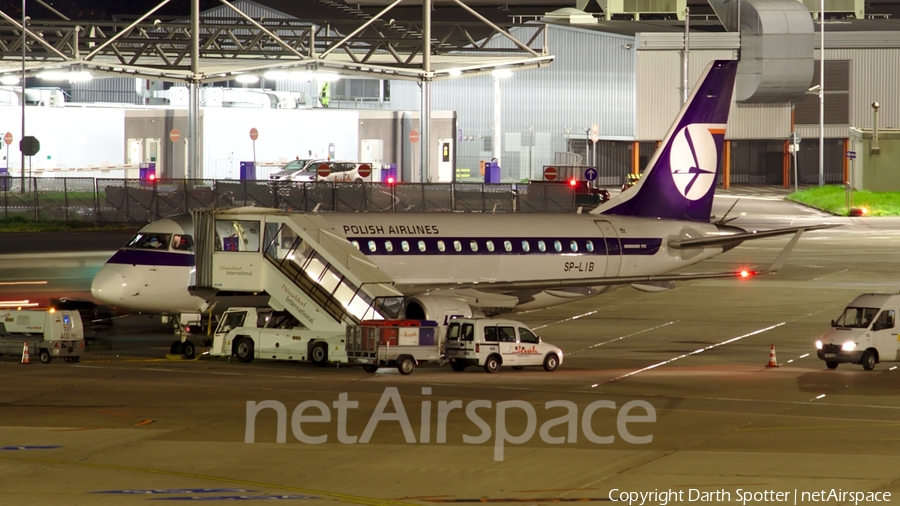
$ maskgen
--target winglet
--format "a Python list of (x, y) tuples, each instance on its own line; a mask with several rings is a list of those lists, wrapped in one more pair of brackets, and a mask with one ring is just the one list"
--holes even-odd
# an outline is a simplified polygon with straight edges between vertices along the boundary
[(767, 274), (774, 273), (781, 269), (785, 263), (792, 250), (799, 240), (801, 235), (807, 229), (800, 229), (795, 232), (793, 237), (769, 267), (763, 271), (762, 271), (757, 274)]

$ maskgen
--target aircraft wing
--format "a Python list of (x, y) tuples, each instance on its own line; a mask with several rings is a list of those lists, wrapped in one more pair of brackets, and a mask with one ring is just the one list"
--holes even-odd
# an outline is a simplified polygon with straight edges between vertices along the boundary
[(668, 247), (676, 249), (703, 248), (705, 247), (721, 246), (727, 249), (734, 247), (745, 241), (749, 240), (758, 239), (790, 234), (798, 232), (818, 230), (831, 228), (839, 226), (839, 224), (821, 224), (817, 225), (812, 225), (791, 227), (762, 231), (755, 231), (711, 237), (705, 237), (690, 239), (672, 239), (668, 241)]
[(604, 277), (546, 280), (469, 282), (426, 287), (430, 289), (449, 288), (470, 288), (487, 291), (538, 289), (547, 290), (580, 287), (632, 284), (659, 284), (669, 282), (702, 279), (733, 278), (745, 278), (757, 275), (774, 273), (781, 269), (790, 253), (804, 231), (830, 228), (837, 225), (816, 225), (774, 230), (775, 234), (759, 235), (767, 232), (740, 234), (734, 234), (739, 236), (768, 237), (790, 233), (794, 233), (794, 237), (788, 243), (771, 265), (760, 271), (743, 270), (718, 272), (682, 273), (641, 276), (615, 277)]

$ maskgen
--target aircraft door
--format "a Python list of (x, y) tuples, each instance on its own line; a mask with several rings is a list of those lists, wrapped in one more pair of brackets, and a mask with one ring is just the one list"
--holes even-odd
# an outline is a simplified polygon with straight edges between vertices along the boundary
[(543, 356), (539, 350), (540, 341), (538, 337), (528, 329), (523, 327), (518, 327), (519, 342), (518, 353), (518, 365), (540, 365), (543, 361)]
[(515, 328), (511, 326), (497, 326), (497, 335), (500, 351), (502, 358), (503, 365), (516, 365), (519, 363), (518, 352), (518, 345)]
[(438, 182), (453, 182), (454, 178), (453, 144), (453, 143), (453, 139), (438, 139), (438, 171), (437, 178)]
[(610, 222), (603, 220), (594, 220), (603, 235), (606, 249), (607, 260), (606, 264), (605, 277), (614, 277), (619, 274), (621, 263), (621, 255), (622, 251), (621, 244), (615, 229)]
[(872, 326), (873, 341), (879, 353), (879, 356), (882, 361), (892, 361), (898, 359), (898, 332), (895, 321), (896, 315), (895, 311), (891, 309), (884, 309), (878, 316)]

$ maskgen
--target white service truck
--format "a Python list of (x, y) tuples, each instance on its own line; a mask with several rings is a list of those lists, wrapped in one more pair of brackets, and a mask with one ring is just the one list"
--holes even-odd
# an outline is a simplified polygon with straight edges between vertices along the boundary
[(239, 361), (248, 363), (256, 359), (267, 359), (309, 362), (322, 366), (332, 363), (347, 363), (344, 333), (327, 333), (311, 331), (298, 322), (290, 313), (269, 308), (243, 307), (234, 307), (225, 311), (219, 319), (209, 352), (209, 356), (236, 356)]
[(510, 366), (514, 369), (521, 369), (527, 366), (542, 366), (547, 372), (556, 370), (563, 360), (563, 353), (560, 348), (545, 342), (524, 324), (513, 320), (482, 318), (462, 318), (451, 320), (446, 333), (446, 354), (454, 371), (460, 372), (471, 366), (483, 367), (487, 373), (495, 373), (503, 366)]
[(894, 362), (900, 360), (900, 338), (898, 332), (896, 317), (900, 309), (900, 294), (869, 293), (858, 296), (845, 309), (839, 318), (831, 322), (832, 327), (816, 344), (818, 357), (824, 361), (829, 369), (836, 369), (840, 363), (861, 364), (865, 370), (872, 370), (878, 362)]
[(29, 345), (29, 356), (34, 355), (44, 364), (50, 363), (53, 358), (64, 358), (66, 362), (79, 362), (84, 352), (84, 335), (81, 317), (78, 311), (74, 310), (6, 310), (0, 311), (0, 353), (7, 356), (22, 356), (25, 343)]

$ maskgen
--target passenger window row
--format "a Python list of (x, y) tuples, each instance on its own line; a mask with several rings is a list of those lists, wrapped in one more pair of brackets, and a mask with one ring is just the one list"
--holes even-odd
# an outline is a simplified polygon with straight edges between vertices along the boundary
[(518, 254), (527, 253), (591, 253), (606, 254), (606, 245), (603, 239), (598, 240), (581, 238), (575, 239), (560, 238), (556, 239), (525, 239), (521, 238), (499, 239), (461, 239), (370, 239), (366, 240), (350, 239), (351, 243), (363, 253), (451, 253), (469, 254), (476, 253)]

